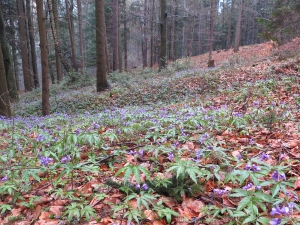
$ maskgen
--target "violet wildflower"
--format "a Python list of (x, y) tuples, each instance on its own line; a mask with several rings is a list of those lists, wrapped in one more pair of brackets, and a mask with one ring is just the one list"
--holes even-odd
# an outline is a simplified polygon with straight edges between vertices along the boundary
[(8, 180), (8, 178), (9, 177), (5, 176), (4, 177), (0, 179), (0, 180), (4, 182)]
[(130, 155), (134, 155), (137, 154), (136, 151), (130, 150), (128, 154)]
[(270, 155), (269, 155), (265, 153), (263, 153), (260, 158), (261, 161), (268, 160), (270, 159)]
[(229, 191), (227, 190), (217, 189), (213, 189), (213, 192), (218, 195), (220, 196), (225, 194)]
[(279, 218), (275, 218), (273, 219), (268, 223), (271, 225), (280, 225), (281, 221), (281, 219)]
[(246, 185), (241, 189), (245, 190), (249, 190), (248, 189), (252, 188), (253, 184), (254, 183), (250, 183)]
[(205, 140), (207, 140), (209, 138), (209, 134), (208, 133), (204, 133), (199, 140), (200, 144), (203, 144)]
[(261, 186), (257, 186), (254, 188), (258, 191), (262, 189), (262, 187)]
[(71, 159), (70, 155), (69, 155), (62, 157), (61, 162), (63, 163), (67, 163), (71, 161)]
[(255, 144), (255, 142), (251, 137), (249, 140), (249, 144), (251, 145)]
[(241, 154), (239, 154), (237, 158), (239, 159), (237, 160), (242, 160), (243, 158)]
[(75, 130), (75, 134), (78, 135), (80, 134), (80, 129), (79, 128)]
[(281, 181), (286, 179), (286, 177), (284, 173), (280, 174), (279, 175), (278, 171), (274, 171), (271, 177), (272, 177), (273, 180), (277, 181)]
[(53, 162), (53, 158), (50, 158), (46, 156), (45, 157), (43, 156), (39, 156), (40, 159), (40, 163), (45, 166), (47, 167), (49, 164), (49, 163)]
[(253, 172), (257, 172), (261, 170), (262, 169), (254, 164), (251, 166), (251, 169)]
[(285, 206), (284, 205), (281, 209), (277, 204), (275, 207), (273, 207), (270, 213), (271, 216), (278, 215), (289, 215), (290, 209), (289, 207)]
[(142, 156), (144, 155), (144, 150), (142, 149), (141, 148), (138, 152), (139, 155)]
[(41, 142), (47, 139), (42, 135), (40, 133), (36, 139), (37, 142)]
[(171, 151), (169, 154), (168, 152), (168, 157), (169, 161), (173, 161), (174, 157), (174, 155)]
[(146, 191), (150, 188), (148, 186), (145, 182), (142, 186), (142, 189)]
[(136, 184), (135, 187), (135, 188), (140, 189), (140, 184)]
[(100, 125), (94, 122), (92, 125), (93, 125), (93, 129), (96, 129), (94, 130), (99, 129), (100, 126), (98, 126)]

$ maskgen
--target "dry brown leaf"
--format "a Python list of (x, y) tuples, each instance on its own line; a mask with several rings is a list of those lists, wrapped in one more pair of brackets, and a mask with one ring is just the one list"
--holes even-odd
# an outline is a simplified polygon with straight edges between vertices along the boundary
[(59, 218), (61, 217), (61, 213), (62, 213), (64, 207), (62, 206), (50, 206), (49, 211), (50, 213), (54, 214), (55, 218)]
[(37, 205), (33, 213), (33, 218), (34, 220), (38, 219), (39, 216), (41, 212), (41, 206), (39, 205)]
[(145, 210), (144, 212), (146, 219), (153, 221), (157, 220), (158, 218), (158, 217), (157, 213), (156, 213), (151, 210)]
[(294, 188), (296, 189), (300, 189), (300, 177), (298, 177), (294, 184)]

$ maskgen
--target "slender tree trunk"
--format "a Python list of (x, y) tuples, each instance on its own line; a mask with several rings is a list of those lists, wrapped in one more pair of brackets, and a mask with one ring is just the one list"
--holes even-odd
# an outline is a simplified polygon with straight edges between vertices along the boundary
[(258, 1), (254, 0), (254, 10), (253, 14), (252, 27), (251, 42), (252, 45), (255, 44), (255, 32), (256, 28), (255, 24), (256, 26), (257, 12), (257, 2)]
[(119, 68), (118, 51), (119, 50), (118, 43), (118, 38), (119, 34), (118, 29), (119, 31), (118, 22), (119, 15), (118, 10), (118, 0), (113, 0), (113, 16), (112, 20), (113, 24), (113, 44), (113, 71), (117, 71)]
[(124, 18), (122, 19), (124, 19), (123, 23), (124, 29), (124, 68), (126, 72), (128, 68), (128, 55), (127, 57), (128, 52), (128, 48), (127, 43), (128, 45), (127, 40), (128, 42), (127, 33), (127, 24), (126, 7), (126, 0), (123, 0), (124, 14)]
[(147, 14), (146, 15), (147, 11), (147, 0), (144, 0), (144, 10), (143, 14), (144, 13), (143, 17), (144, 17), (142, 25), (142, 54), (143, 68), (146, 68), (147, 66), (147, 28), (146, 30), (147, 24), (146, 20)]
[(36, 0), (37, 12), (38, 24), (39, 28), (40, 44), (41, 57), (42, 73), (42, 114), (45, 116), (50, 114), (49, 93), (49, 80), (48, 73), (49, 69), (48, 60), (48, 54), (47, 43), (46, 28), (44, 19), (43, 6), (43, 0)]
[(211, 0), (210, 15), (210, 22), (209, 27), (210, 25), (209, 40), (209, 52), (208, 67), (213, 67), (215, 66), (214, 61), (212, 58), (213, 47), (214, 39), (214, 27), (215, 13), (216, 7), (215, 0)]
[(174, 39), (173, 37), (174, 41), (173, 39), (174, 44), (173, 49), (173, 59), (174, 61), (177, 60), (177, 55), (178, 45), (177, 28), (178, 22), (176, 17), (178, 13), (178, 0), (174, 0), (175, 2), (175, 10), (174, 15), (175, 13), (174, 24)]
[(84, 67), (84, 55), (83, 50), (84, 52), (83, 47), (83, 40), (82, 23), (82, 11), (81, 0), (77, 0), (78, 14), (78, 24), (79, 40), (80, 57), (80, 68), (83, 69)]
[(25, 91), (32, 91), (32, 86), (30, 74), (28, 56), (27, 42), (26, 33), (26, 29), (25, 31), (26, 23), (26, 18), (24, 14), (24, 9), (23, 0), (17, 0), (18, 2), (18, 11), (19, 16), (18, 18), (19, 22), (20, 42), (20, 46), (22, 61), (23, 76), (24, 78)]
[(167, 0), (161, 0), (160, 3), (160, 34), (161, 38), (160, 49), (159, 68), (159, 70), (161, 70), (167, 66)]
[(243, 6), (244, 2), (243, 0), (239, 0), (238, 12), (238, 16), (236, 26), (235, 38), (234, 47), (234, 52), (238, 52), (239, 50), (240, 43), (241, 37), (241, 30), (242, 18)]
[[(231, 42), (232, 44), (231, 40), (232, 26), (232, 22), (231, 22), (232, 20), (234, 8), (235, 0), (232, 0), (231, 8), (230, 11), (230, 15), (228, 17), (228, 31), (227, 35), (226, 48), (227, 50), (231, 48)], [(227, 0), (227, 2), (229, 8), (229, 3)]]
[[(9, 94), (7, 86), (6, 75), (4, 61), (2, 51), (1, 41), (0, 43), (0, 114), (1, 116), (5, 116), (6, 118), (10, 118), (11, 116), (11, 112), (9, 98)], [(1, 15), (2, 13), (2, 11), (0, 11)]]
[(119, 68), (120, 73), (122, 70), (122, 43), (121, 30), (120, 21), (120, 17), (119, 15), (118, 26), (118, 30), (119, 28), (118, 33), (118, 54)]
[[(59, 40), (60, 34), (59, 30), (58, 15), (58, 11), (57, 0), (52, 0), (53, 13), (54, 21), (54, 27), (56, 35), (57, 43), (58, 41), (58, 46), (60, 46), (60, 42)], [(56, 65), (57, 81), (58, 83), (62, 81), (63, 78), (62, 69), (60, 57), (58, 49), (55, 46), (55, 51)], [(49, 3), (48, 6), (49, 11), (50, 11), (49, 7)], [(51, 18), (51, 12), (50, 14), (50, 20)], [(52, 25), (51, 21), (50, 22)]]
[(28, 19), (29, 38), (30, 43), (31, 57), (32, 69), (34, 85), (35, 88), (39, 87), (39, 79), (37, 67), (37, 59), (35, 45), (34, 32), (34, 28), (32, 22), (32, 16), (30, 0), (26, 0), (27, 15)]
[(68, 24), (70, 39), (72, 55), (71, 58), (73, 67), (77, 72), (78, 70), (78, 68), (76, 58), (75, 40), (74, 37), (74, 27), (72, 17), (74, 16), (72, 15), (73, 9), (73, 2), (70, 6), (69, 4), (69, 0), (65, 0), (66, 12), (66, 13)]
[[(13, 66), (11, 57), (10, 50), (6, 37), (5, 27), (4, 22), (3, 14), (2, 13), (2, 8), (0, 4), (0, 40), (2, 48), (2, 53), (3, 61), (5, 69), (6, 80), (7, 84), (7, 89), (8, 87), (10, 97), (14, 100), (16, 100), (18, 99), (18, 95), (15, 78), (13, 71)], [(13, 45), (15, 44), (13, 41)]]
[(153, 22), (154, 18), (154, 14), (155, 0), (152, 0), (151, 13), (150, 30), (150, 65), (151, 69), (153, 67), (154, 55), (154, 51), (153, 47), (154, 43), (153, 36), (154, 38), (154, 31), (153, 26), (154, 20)]
[(103, 91), (108, 88), (109, 88), (109, 85), (106, 78), (107, 71), (106, 64), (106, 55), (105, 51), (106, 39), (105, 19), (104, 12), (104, 0), (95, 0), (95, 4), (96, 24), (96, 41), (97, 61), (97, 92), (99, 92)]
[(105, 50), (106, 58), (105, 56), (106, 60), (106, 63), (107, 73), (111, 73), (112, 71), (111, 69), (110, 58), (108, 46), (108, 42), (106, 32), (106, 23), (104, 23), (105, 35)]
[(67, 72), (68, 73), (73, 71), (73, 68), (69, 65), (62, 52), (60, 47), (59, 40), (59, 35), (58, 37), (57, 32), (55, 24), (55, 20), (53, 12), (52, 5), (50, 2), (50, 0), (47, 0), (50, 17), (50, 21), (53, 38), (54, 40), (55, 48), (57, 51), (59, 55), (61, 62), (62, 63), (64, 67)]

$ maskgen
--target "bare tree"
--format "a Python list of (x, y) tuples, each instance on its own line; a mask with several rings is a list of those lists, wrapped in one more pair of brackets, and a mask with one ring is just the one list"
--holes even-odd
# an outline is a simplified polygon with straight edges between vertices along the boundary
[(167, 63), (167, 0), (161, 0), (160, 3), (160, 34), (161, 36), (160, 43), (159, 70), (161, 70), (166, 67)]
[(32, 91), (32, 86), (30, 74), (29, 64), (28, 55), (27, 42), (26, 29), (25, 31), (26, 25), (26, 18), (24, 14), (24, 4), (23, 0), (17, 0), (18, 4), (18, 15), (19, 13), (18, 21), (20, 37), (20, 46), (22, 62), (23, 75), (24, 79), (25, 91)]
[(234, 48), (234, 52), (238, 52), (239, 50), (240, 43), (241, 37), (241, 29), (242, 19), (242, 15), (244, 4), (244, 0), (239, 0), (238, 9), (238, 16), (236, 26), (235, 37)]
[(79, 41), (80, 57), (80, 68), (83, 69), (84, 67), (84, 60), (83, 45), (83, 41), (82, 24), (82, 11), (81, 0), (77, 0), (78, 14), (78, 27)]
[(31, 3), (31, 1), (30, 0), (26, 0), (26, 10), (28, 22), (29, 36), (30, 45), (31, 57), (32, 70), (34, 85), (35, 88), (39, 87), (39, 80), (37, 66), (37, 61), (35, 45), (34, 32), (34, 27), (32, 23)]
[(38, 24), (39, 28), (40, 44), (41, 57), (42, 71), (42, 113), (44, 116), (50, 114), (49, 93), (49, 83), (48, 70), (49, 72), (48, 58), (47, 39), (46, 28), (44, 18), (43, 4), (43, 0), (36, 0), (37, 12)]
[(107, 71), (106, 64), (106, 55), (105, 51), (106, 41), (105, 18), (104, 13), (104, 0), (95, 0), (95, 4), (96, 24), (96, 41), (97, 61), (97, 92), (99, 92), (103, 91), (108, 88), (109, 88), (109, 85), (106, 78)]
[(119, 16), (119, 7), (118, 0), (113, 0), (113, 16), (112, 20), (113, 24), (113, 44), (113, 70), (116, 71), (119, 69), (119, 45), (118, 47), (119, 41), (118, 42), (119, 32), (118, 20)]
[(7, 86), (6, 76), (4, 63), (2, 51), (1, 42), (0, 43), (0, 115), (10, 118), (11, 116), (11, 112), (9, 98), (9, 94)]

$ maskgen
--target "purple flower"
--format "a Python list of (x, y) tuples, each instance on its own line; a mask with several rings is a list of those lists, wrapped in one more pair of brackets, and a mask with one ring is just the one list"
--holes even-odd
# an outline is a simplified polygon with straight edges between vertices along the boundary
[(271, 225), (280, 225), (281, 221), (281, 219), (279, 218), (275, 218), (273, 219), (268, 223)]
[(99, 129), (100, 126), (98, 126), (100, 125), (94, 122), (92, 125), (93, 125), (93, 129), (96, 129), (94, 130)]
[(200, 144), (203, 144), (205, 140), (207, 140), (209, 138), (209, 134), (208, 133), (204, 133), (199, 140)]
[(79, 128), (75, 130), (75, 134), (78, 135), (80, 134), (80, 129)]
[(257, 172), (261, 170), (262, 169), (254, 164), (251, 166), (251, 169), (253, 172)]
[(63, 157), (62, 156), (61, 162), (63, 163), (67, 163), (71, 161), (71, 157), (68, 155)]
[(136, 151), (130, 150), (131, 151), (127, 154), (132, 155), (138, 154), (136, 152)]
[(277, 181), (281, 181), (286, 179), (286, 177), (284, 173), (280, 174), (279, 175), (278, 171), (274, 171), (271, 177), (272, 177), (273, 180)]
[(258, 191), (262, 189), (262, 187), (261, 186), (257, 186), (254, 188)]
[(39, 156), (40, 160), (40, 163), (45, 166), (47, 167), (51, 161), (52, 162), (53, 162), (53, 158), (46, 157), (42, 156)]
[(140, 188), (140, 184), (136, 184), (135, 188), (139, 189)]
[(6, 177), (5, 175), (4, 177), (0, 179), (2, 181), (7, 181), (8, 179), (7, 175)]
[(277, 204), (275, 207), (273, 207), (270, 213), (271, 216), (278, 215), (289, 215), (290, 209), (289, 207), (285, 206), (284, 205), (281, 209)]
[(138, 152), (139, 155), (142, 156), (144, 155), (144, 150), (142, 149), (141, 148)]
[(174, 155), (171, 151), (169, 154), (168, 152), (168, 157), (169, 161), (173, 161), (174, 157)]
[(214, 189), (213, 188), (213, 192), (218, 195), (220, 196), (225, 194), (229, 191), (228, 190)]
[(242, 160), (243, 158), (241, 154), (238, 155), (238, 160)]
[(269, 155), (265, 153), (263, 153), (260, 158), (261, 161), (268, 160), (270, 159), (270, 155)]
[(246, 190), (247, 190), (251, 188), (252, 188), (253, 184), (254, 183), (248, 183), (250, 184), (246, 185), (241, 189)]
[(36, 139), (37, 142), (41, 142), (47, 139), (42, 135), (40, 133)]
[(148, 186), (145, 182), (142, 186), (142, 189), (146, 191), (147, 190), (150, 188)]

